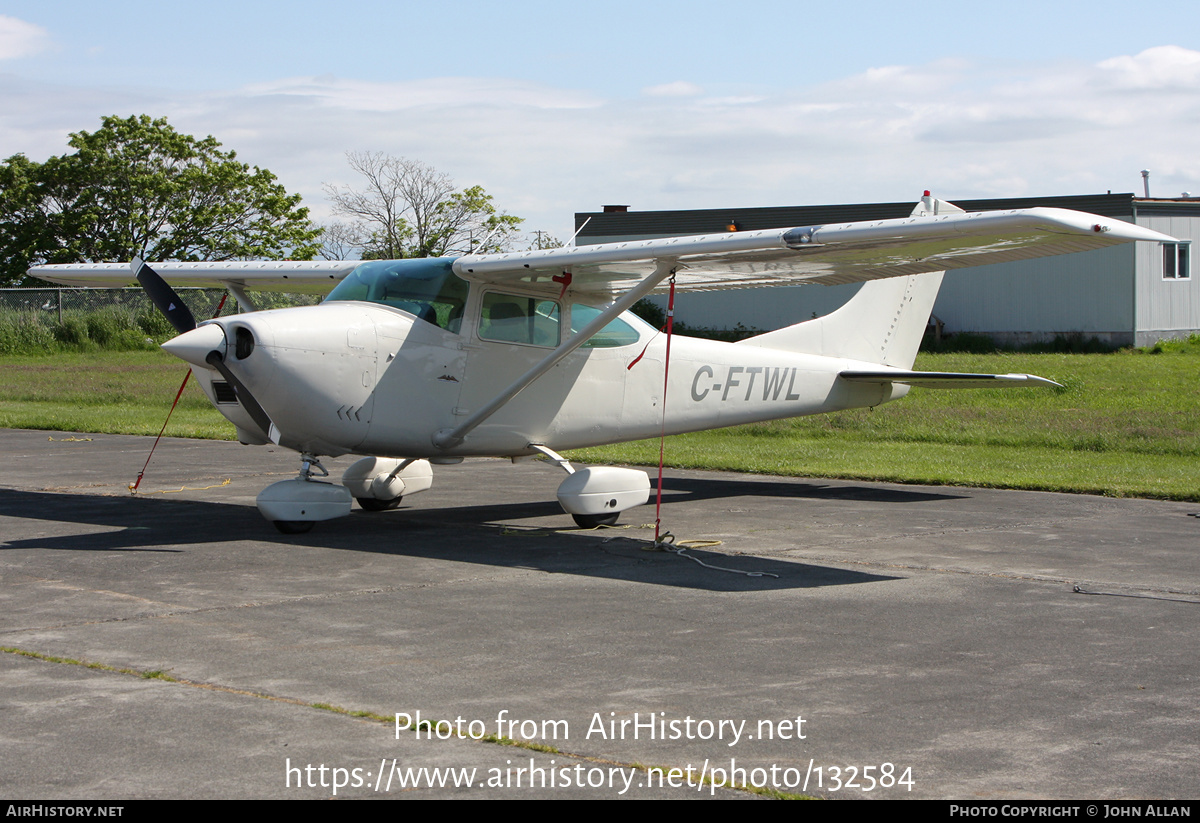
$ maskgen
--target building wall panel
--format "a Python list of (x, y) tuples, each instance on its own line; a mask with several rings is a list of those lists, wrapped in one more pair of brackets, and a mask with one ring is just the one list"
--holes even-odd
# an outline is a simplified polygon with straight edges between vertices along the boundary
[[(1139, 243), (1136, 252), (1136, 274), (1138, 289), (1138, 302), (1136, 318), (1138, 345), (1150, 345), (1160, 339), (1187, 335), (1200, 330), (1200, 278), (1193, 258), (1190, 278), (1169, 280), (1163, 278), (1162, 246), (1152, 243)], [(1200, 241), (1200, 219), (1184, 216), (1138, 216), (1137, 224), (1185, 240)]]

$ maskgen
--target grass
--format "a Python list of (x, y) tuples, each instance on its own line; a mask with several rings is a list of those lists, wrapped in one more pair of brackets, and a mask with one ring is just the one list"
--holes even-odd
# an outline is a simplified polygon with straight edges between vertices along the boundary
[[(1063, 382), (1064, 389), (913, 390), (908, 397), (872, 410), (859, 410), (676, 436), (667, 441), (667, 461), (672, 466), (798, 476), (834, 477), (898, 482), (1019, 488), (1200, 501), (1200, 338), (1108, 354), (952, 353), (919, 355), (916, 368), (936, 371), (1029, 372)], [(99, 352), (0, 357), (0, 427), (156, 435), (187, 369), (160, 351)], [(171, 436), (232, 439), (235, 431), (193, 385), (186, 390), (166, 434)], [(657, 440), (574, 451), (572, 458), (583, 462), (651, 465), (657, 463)]]
[[(19, 355), (0, 357), (0, 427), (50, 430), (157, 435), (188, 368), (178, 360), (158, 350), (115, 352), (67, 352), (50, 355)], [(199, 388), (189, 382), (166, 432), (168, 436), (214, 439), (234, 439), (235, 429), (211, 406)]]
[[(879, 407), (677, 436), (667, 440), (667, 460), (671, 466), (802, 476), (820, 476), (901, 482), (1033, 489), (1200, 501), (1200, 340), (1138, 351), (1127, 350), (1109, 354), (920, 354), (915, 367), (922, 370), (1042, 374), (1064, 384), (1064, 389), (914, 390), (903, 400)], [(657, 463), (657, 440), (574, 451), (572, 458), (588, 462)]]

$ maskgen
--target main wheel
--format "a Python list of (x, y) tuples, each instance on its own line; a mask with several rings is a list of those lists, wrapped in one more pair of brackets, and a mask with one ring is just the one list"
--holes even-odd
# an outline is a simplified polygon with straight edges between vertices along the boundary
[(289, 521), (277, 520), (272, 522), (279, 532), (288, 535), (294, 535), (308, 533), (313, 527), (315, 521)]
[(382, 500), (374, 498), (356, 498), (361, 508), (366, 511), (377, 512), (389, 510), (398, 507), (402, 499), (402, 496), (398, 496), (388, 500)]
[(571, 514), (578, 527), (585, 529), (590, 529), (602, 526), (611, 526), (616, 524), (619, 518), (619, 512), (600, 515), (591, 515)]

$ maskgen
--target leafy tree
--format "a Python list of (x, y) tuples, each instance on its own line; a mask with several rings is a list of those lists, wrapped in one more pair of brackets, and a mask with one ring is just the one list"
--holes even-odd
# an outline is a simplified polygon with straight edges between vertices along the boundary
[(289, 195), (269, 171), (241, 163), (212, 136), (201, 139), (179, 133), (164, 120), (143, 115), (126, 118), (106, 117), (97, 131), (72, 133), (68, 144), (77, 151), (37, 164), (18, 154), (0, 165), (0, 239), (4, 253), (0, 281), (20, 282), (27, 267), (35, 263), (125, 261), (137, 256), (150, 260), (310, 259), (318, 250), (320, 230), (311, 223), (298, 195)]
[(29, 265), (44, 257), (43, 250), (53, 248), (55, 243), (48, 216), (44, 211), (39, 165), (19, 154), (0, 164), (0, 285), (20, 284)]
[(540, 230), (533, 232), (527, 237), (525, 251), (562, 248), (564, 244), (555, 236), (547, 232)]
[(391, 259), (438, 256), (502, 250), (517, 231), (522, 219), (496, 210), (490, 196), (478, 185), (457, 192), (449, 176), (422, 162), (375, 152), (351, 152), (346, 155), (350, 166), (366, 180), (363, 188), (327, 185), (325, 189), (337, 213), (352, 218), (354, 230), (364, 239), (360, 246), (361, 257)]

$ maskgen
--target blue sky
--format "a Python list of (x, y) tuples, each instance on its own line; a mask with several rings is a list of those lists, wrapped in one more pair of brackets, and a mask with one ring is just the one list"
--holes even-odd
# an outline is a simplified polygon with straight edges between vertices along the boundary
[(69, 132), (95, 129), (104, 114), (166, 116), (180, 131), (215, 136), (247, 162), (269, 168), (323, 220), (330, 215), (322, 184), (355, 183), (343, 157), (348, 150), (381, 151), (427, 161), (465, 185), (482, 184), (508, 212), (527, 217), (527, 228), (569, 236), (572, 213), (615, 202), (638, 208), (699, 208), (915, 199), (925, 187), (946, 198), (1141, 190), (1140, 168), (1152, 169), (1152, 194), (1200, 191), (1200, 3), (1129, 3), (1015, 2), (996, 4), (609, 2), (581, 10), (544, 2), (477, 3), (329, 2), (0, 2), (0, 152), (39, 159), (64, 152)]

